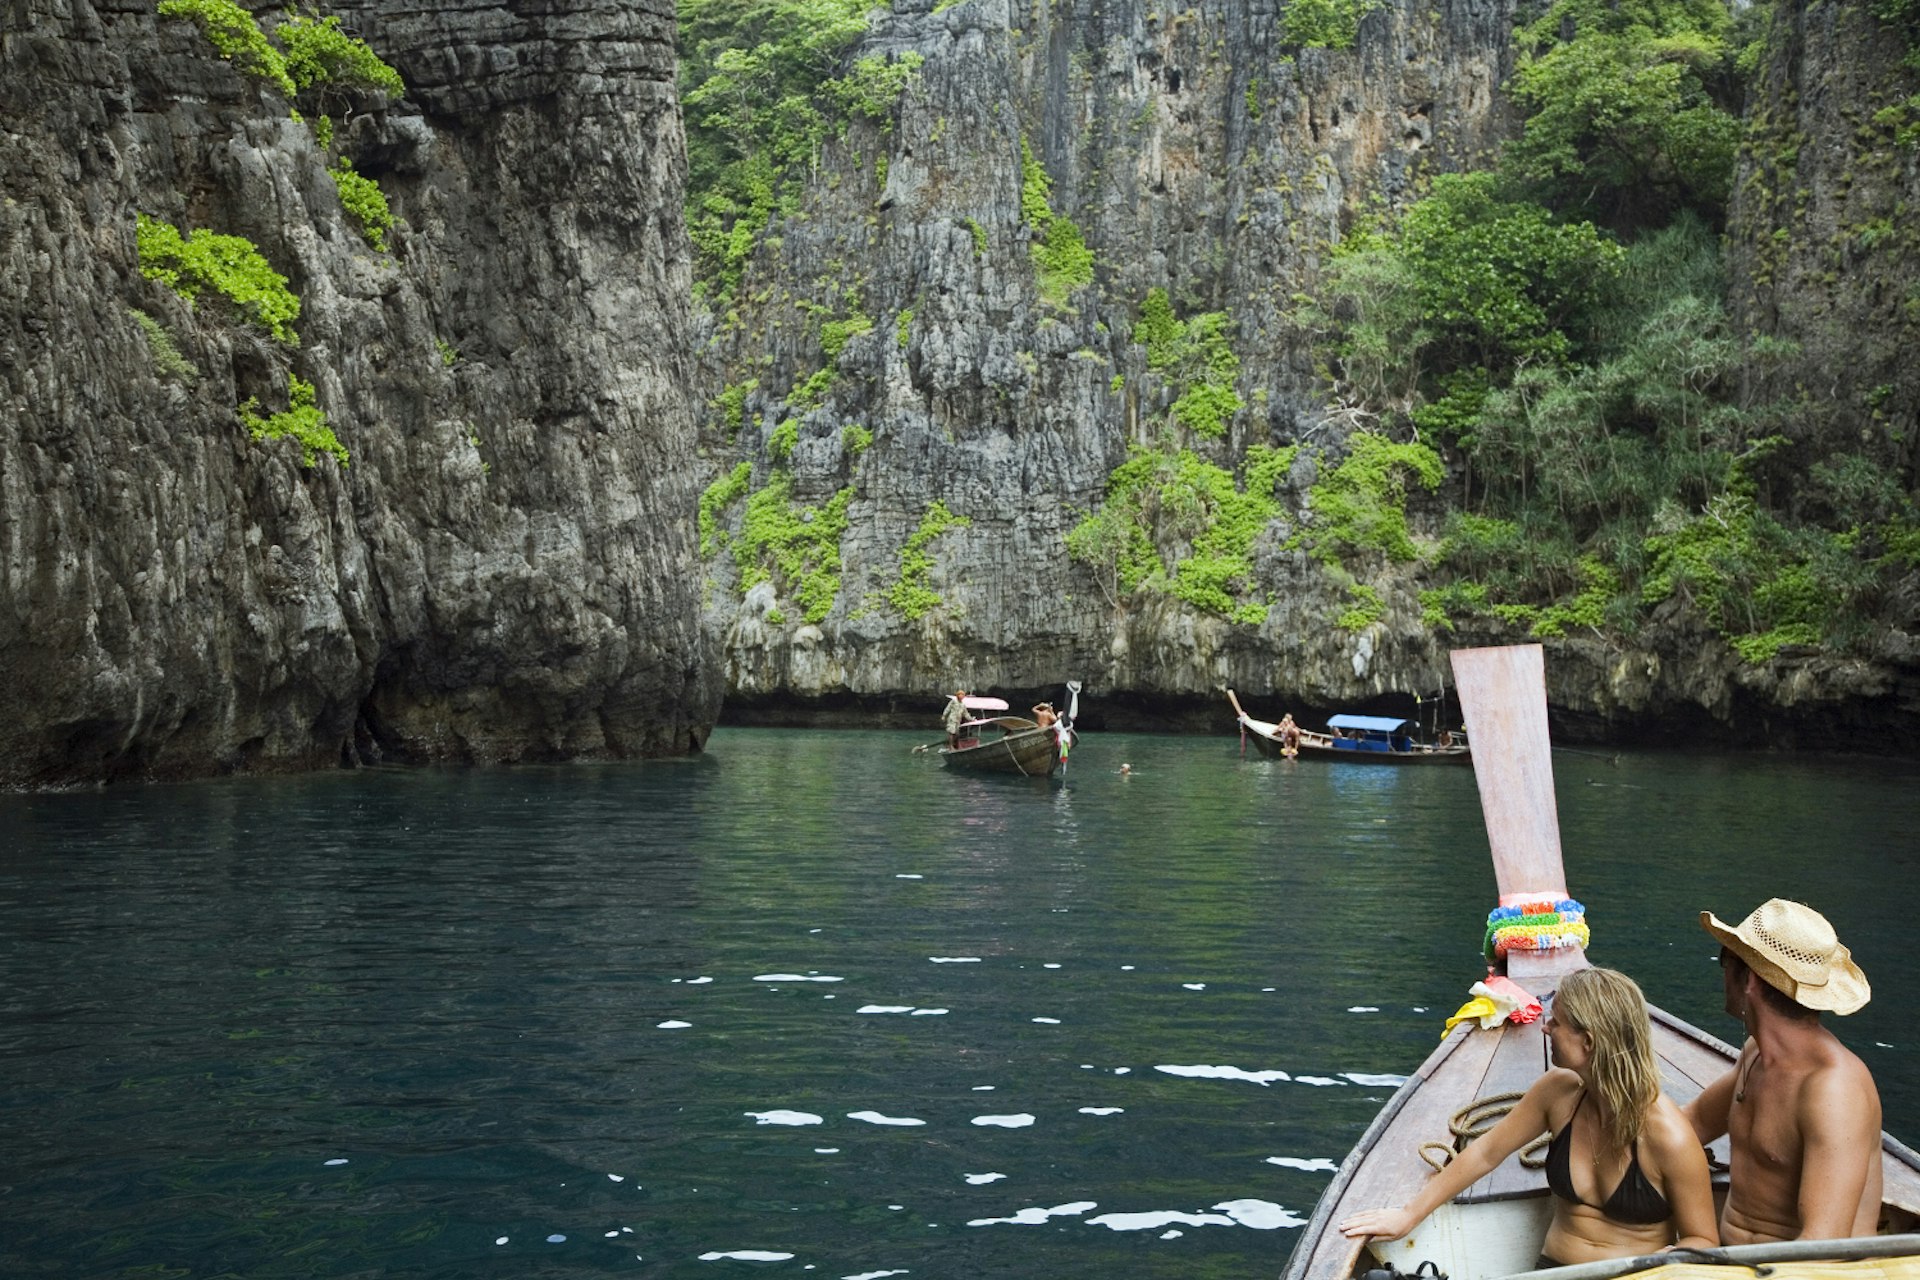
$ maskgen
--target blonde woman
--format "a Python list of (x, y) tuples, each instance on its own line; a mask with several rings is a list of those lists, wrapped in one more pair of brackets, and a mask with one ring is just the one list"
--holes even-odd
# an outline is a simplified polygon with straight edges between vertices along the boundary
[(1339, 1224), (1345, 1236), (1397, 1239), (1541, 1134), (1552, 1133), (1545, 1169), (1555, 1208), (1538, 1267), (1558, 1266), (1651, 1253), (1673, 1247), (1706, 1248), (1719, 1244), (1708, 1167), (1692, 1126), (1677, 1106), (1660, 1092), (1646, 1004), (1637, 983), (1617, 971), (1594, 967), (1563, 978), (1545, 1026), (1553, 1065), (1493, 1128), (1473, 1142), (1403, 1207), (1359, 1212)]

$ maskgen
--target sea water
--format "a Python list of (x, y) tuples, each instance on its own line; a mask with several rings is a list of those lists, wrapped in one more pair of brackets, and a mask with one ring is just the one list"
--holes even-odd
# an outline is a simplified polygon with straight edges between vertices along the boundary
[[(501, 770), (380, 770), (0, 799), (0, 1275), (387, 1276), (1249, 1277), (1277, 1275), (1333, 1170), (1484, 969), (1477, 952), (1494, 889), (1472, 772), (1259, 760), (1230, 737), (1087, 736), (1054, 782), (954, 775), (914, 747), (935, 734), (721, 729), (695, 761)], [(1735, 919), (1767, 895), (1798, 896), (1828, 911), (1876, 985), (1874, 1003), (1835, 1026), (1876, 1072), (1895, 1135), (1920, 1138), (1920, 1063), (1907, 941), (1920, 874), (1920, 766), (1859, 760), (1555, 754), (1570, 892), (1588, 903), (1595, 961), (1628, 969), (1668, 1009), (1730, 1038), (1701, 907)]]

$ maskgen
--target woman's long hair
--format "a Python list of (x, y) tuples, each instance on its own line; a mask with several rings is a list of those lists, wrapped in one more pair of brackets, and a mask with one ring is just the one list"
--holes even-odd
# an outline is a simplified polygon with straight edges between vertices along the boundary
[(1632, 979), (1613, 969), (1593, 968), (1574, 972), (1562, 980), (1552, 1006), (1555, 1018), (1593, 1037), (1592, 1080), (1611, 1115), (1609, 1136), (1622, 1151), (1633, 1151), (1660, 1091), (1658, 1070), (1652, 1048), (1649, 1015), (1642, 991)]

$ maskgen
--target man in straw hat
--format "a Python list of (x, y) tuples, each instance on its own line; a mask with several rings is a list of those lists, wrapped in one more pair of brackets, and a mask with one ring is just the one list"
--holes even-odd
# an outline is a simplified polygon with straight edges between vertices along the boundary
[(1730, 1148), (1729, 1191), (1720, 1223), (1726, 1245), (1790, 1239), (1829, 1239), (1874, 1234), (1882, 1197), (1881, 1106), (1868, 1067), (1820, 1022), (1820, 1013), (1851, 1014), (1871, 998), (1868, 981), (1823, 915), (1800, 903), (1774, 898), (1760, 905), (1736, 927), (1702, 911), (1701, 924), (1719, 943), (1727, 1010), (1746, 1028), (1747, 1038), (1735, 1068), (1702, 1092), (1685, 1110), (1703, 1144), (1727, 1134)]

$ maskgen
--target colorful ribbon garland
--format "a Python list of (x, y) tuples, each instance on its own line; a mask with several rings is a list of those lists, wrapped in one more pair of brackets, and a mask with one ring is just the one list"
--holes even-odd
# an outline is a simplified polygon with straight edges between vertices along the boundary
[(1569, 898), (1522, 901), (1501, 906), (1489, 913), (1483, 947), (1484, 956), (1490, 963), (1512, 951), (1546, 951), (1575, 946), (1586, 948), (1591, 934), (1584, 920), (1584, 905)]

